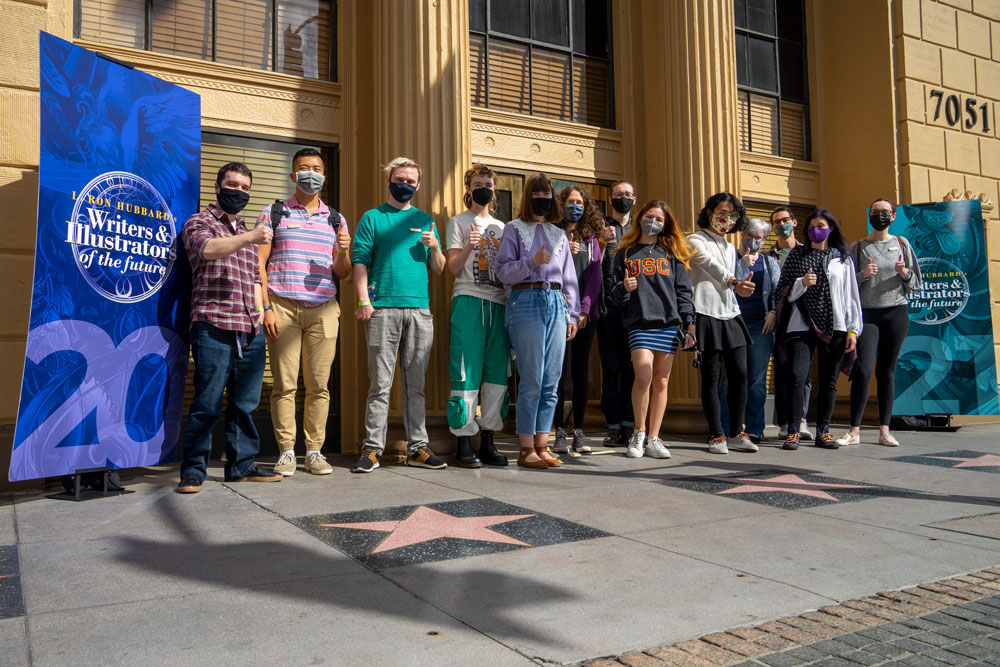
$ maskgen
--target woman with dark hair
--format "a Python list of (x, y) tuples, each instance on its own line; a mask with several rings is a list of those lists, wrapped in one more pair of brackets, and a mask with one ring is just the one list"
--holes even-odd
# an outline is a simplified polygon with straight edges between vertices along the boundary
[(778, 310), (779, 354), (785, 354), (792, 379), (791, 403), (788, 415), (788, 431), (783, 449), (798, 449), (800, 437), (799, 429), (804, 408), (803, 401), (804, 386), (810, 370), (813, 352), (817, 353), (818, 363), (815, 446), (833, 449), (839, 447), (829, 432), (829, 424), (836, 398), (837, 377), (841, 368), (852, 361), (859, 335), (863, 328), (862, 314), (854, 265), (837, 219), (827, 209), (816, 209), (806, 219), (807, 239), (791, 251), (784, 264), (778, 288)]
[(909, 327), (907, 294), (920, 288), (921, 277), (917, 259), (911, 246), (904, 238), (890, 235), (888, 229), (896, 215), (896, 204), (889, 199), (879, 198), (870, 205), (869, 222), (873, 230), (869, 235), (851, 246), (850, 253), (855, 262), (865, 329), (858, 340), (857, 353), (858, 359), (851, 377), (851, 429), (836, 442), (842, 446), (860, 444), (860, 424), (868, 396), (873, 370), (877, 383), (880, 431), (879, 445), (897, 447), (899, 443), (889, 430), (895, 391), (894, 378), (898, 357)]
[(556, 407), (556, 388), (561, 371), (566, 342), (576, 335), (580, 312), (576, 272), (572, 262), (568, 238), (557, 225), (562, 219), (562, 212), (554, 196), (552, 182), (545, 174), (536, 173), (526, 179), (518, 217), (505, 226), (496, 261), (496, 274), (509, 291), (504, 320), (516, 355), (519, 378), (516, 420), (520, 443), (519, 466), (534, 468), (558, 467), (563, 463), (548, 452), (548, 439)]
[(589, 392), (589, 368), (590, 352), (597, 327), (591, 324), (599, 318), (598, 305), (602, 282), (602, 252), (598, 237), (603, 224), (603, 217), (587, 189), (575, 185), (566, 187), (559, 193), (558, 200), (563, 210), (563, 220), (560, 224), (567, 236), (578, 283), (580, 299), (580, 314), (577, 324), (577, 334), (569, 344), (557, 390), (557, 400), (554, 422), (556, 434), (553, 452), (568, 453), (570, 449), (567, 439), (563, 406), (564, 382), (568, 371), (572, 380), (572, 403), (573, 427), (572, 450), (577, 453), (590, 453), (583, 430), (585, 413)]
[[(742, 428), (747, 398), (747, 346), (753, 341), (741, 316), (736, 294), (747, 297), (754, 293), (753, 280), (738, 280), (734, 272), (737, 261), (736, 249), (724, 236), (729, 233), (742, 231), (746, 223), (745, 210), (739, 199), (730, 193), (719, 193), (709, 198), (699, 214), (698, 225), (701, 229), (686, 238), (692, 250), (690, 277), (693, 289), (693, 301), (696, 314), (696, 334), (701, 370), (701, 395), (709, 432), (709, 453), (727, 454), (730, 446), (739, 451), (756, 452), (759, 448), (752, 443)], [(723, 368), (728, 381), (729, 436), (723, 431), (719, 391)]]
[[(636, 419), (635, 428), (627, 446), (626, 457), (638, 458), (646, 454), (654, 458), (670, 458), (670, 453), (658, 436), (667, 402), (667, 387), (673, 360), (679, 346), (687, 348), (695, 345), (695, 316), (688, 270), (691, 251), (681, 234), (669, 206), (661, 200), (652, 200), (642, 207), (636, 217), (637, 224), (633, 224), (620, 243), (614, 261), (614, 282), (610, 297), (612, 302), (623, 309), (623, 323), (627, 329), (635, 378), (632, 391), (633, 408)], [(649, 431), (645, 430), (647, 412), (649, 417)]]

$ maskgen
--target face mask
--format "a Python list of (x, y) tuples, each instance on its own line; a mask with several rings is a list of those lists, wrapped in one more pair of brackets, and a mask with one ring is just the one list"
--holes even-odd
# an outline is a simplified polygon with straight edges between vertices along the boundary
[(409, 201), (413, 197), (417, 190), (417, 187), (408, 183), (402, 182), (390, 182), (389, 187), (390, 193), (394, 200), (404, 204)]
[(779, 238), (786, 239), (793, 235), (794, 229), (794, 223), (783, 223), (776, 226), (775, 231)]
[(231, 215), (235, 215), (245, 208), (249, 201), (249, 193), (237, 189), (225, 188), (220, 188), (217, 198), (218, 203), (224, 212)]
[(621, 214), (625, 214), (629, 212), (635, 203), (635, 199), (628, 199), (621, 197), (617, 197), (611, 199), (612, 207)]
[(808, 236), (813, 243), (822, 243), (827, 240), (831, 232), (831, 228), (826, 228), (810, 227), (808, 231)]
[(312, 195), (316, 194), (320, 191), (325, 180), (324, 174), (313, 171), (298, 171), (296, 174), (296, 184), (298, 189), (307, 194)]
[(881, 231), (887, 228), (891, 223), (892, 214), (887, 211), (881, 211), (877, 212), (872, 212), (869, 216), (869, 221), (874, 230)]
[(712, 217), (711, 222), (711, 226), (712, 230), (719, 234), (725, 234), (731, 231), (735, 227), (739, 217), (727, 217), (720, 214)]
[(664, 223), (651, 218), (644, 218), (639, 222), (644, 233), (648, 236), (657, 236), (663, 229)]
[(492, 189), (487, 187), (481, 187), (472, 190), (471, 195), (472, 200), (478, 205), (483, 206), (487, 205), (492, 201), (494, 193)]
[(572, 222), (577, 222), (583, 217), (584, 207), (582, 204), (566, 204), (564, 208), (564, 215), (566, 220)]
[(552, 197), (532, 197), (532, 210), (535, 215), (544, 216), (552, 209), (553, 201)]
[(757, 253), (761, 248), (763, 244), (763, 240), (751, 239), (744, 239), (742, 243), (742, 247), (750, 253)]

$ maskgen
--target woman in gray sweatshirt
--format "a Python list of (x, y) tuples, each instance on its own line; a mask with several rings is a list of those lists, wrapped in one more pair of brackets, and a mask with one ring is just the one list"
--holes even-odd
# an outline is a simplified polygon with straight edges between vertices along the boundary
[(880, 432), (879, 444), (896, 448), (899, 444), (889, 429), (895, 391), (894, 379), (899, 353), (909, 327), (908, 307), (906, 295), (919, 288), (921, 278), (916, 256), (906, 238), (890, 235), (888, 229), (896, 215), (896, 204), (890, 200), (879, 197), (870, 206), (869, 221), (873, 231), (865, 238), (853, 244), (850, 249), (857, 272), (864, 326), (857, 345), (857, 361), (851, 376), (851, 429), (836, 442), (842, 446), (860, 444), (860, 424), (867, 400), (873, 371), (877, 381)]

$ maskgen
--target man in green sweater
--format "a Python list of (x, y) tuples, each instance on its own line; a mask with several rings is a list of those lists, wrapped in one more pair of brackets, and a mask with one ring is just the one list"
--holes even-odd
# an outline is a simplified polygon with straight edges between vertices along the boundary
[(447, 466), (429, 450), (425, 419), (424, 383), (433, 337), (433, 320), (429, 305), (429, 269), (440, 275), (446, 263), (432, 217), (409, 203), (421, 184), (421, 168), (410, 159), (398, 157), (384, 167), (389, 193), (388, 202), (363, 214), (356, 230), (352, 255), (353, 277), (359, 300), (355, 316), (365, 322), (370, 384), (367, 400), (365, 423), (366, 434), (360, 460), (351, 468), (354, 473), (367, 473), (376, 469), (385, 446), (390, 391), (397, 357), (403, 376), (403, 420), (408, 442), (407, 464), (436, 469)]

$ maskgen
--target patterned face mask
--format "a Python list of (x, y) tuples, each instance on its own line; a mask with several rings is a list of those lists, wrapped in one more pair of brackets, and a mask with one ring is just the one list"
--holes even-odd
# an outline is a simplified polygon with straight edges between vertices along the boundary
[(710, 223), (712, 230), (719, 234), (725, 234), (731, 231), (736, 225), (739, 220), (739, 215), (735, 212), (728, 215), (722, 214), (713, 215)]

